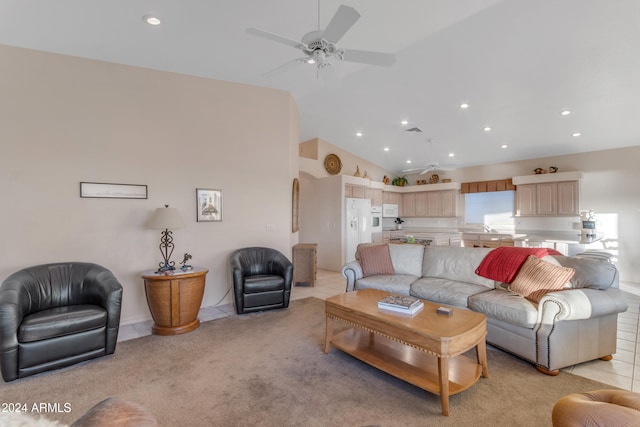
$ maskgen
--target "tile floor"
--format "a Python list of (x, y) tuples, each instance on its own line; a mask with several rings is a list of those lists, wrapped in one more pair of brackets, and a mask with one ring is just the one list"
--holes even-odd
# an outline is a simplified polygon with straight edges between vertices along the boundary
[[(618, 338), (617, 351), (612, 361), (605, 361), (597, 360), (566, 368), (563, 371), (595, 380), (627, 390), (640, 391), (640, 343), (638, 339), (640, 308), (640, 287), (623, 282), (620, 286), (627, 296), (629, 309), (618, 317)], [(324, 299), (345, 291), (345, 280), (340, 273), (319, 270), (314, 288), (296, 286), (292, 288), (291, 300), (301, 299), (312, 296)], [(140, 323), (121, 325), (118, 340), (123, 341), (151, 334), (152, 320)], [(209, 321), (228, 316), (236, 316), (233, 304), (228, 304), (201, 308), (199, 315), (201, 322)]]

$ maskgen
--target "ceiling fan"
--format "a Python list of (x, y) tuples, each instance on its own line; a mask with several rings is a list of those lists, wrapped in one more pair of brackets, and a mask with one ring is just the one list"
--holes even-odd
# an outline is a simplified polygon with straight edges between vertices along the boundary
[[(291, 46), (302, 51), (305, 56), (296, 59), (267, 73), (279, 71), (289, 65), (299, 63), (316, 64), (318, 70), (332, 65), (333, 59), (366, 64), (384, 66), (391, 66), (395, 61), (395, 55), (387, 53), (339, 48), (336, 45), (339, 41), (361, 16), (353, 7), (341, 5), (325, 29), (321, 30), (318, 22), (318, 30), (309, 32), (302, 37), (301, 41), (294, 40), (283, 36), (252, 27), (245, 30), (249, 34)], [(318, 21), (321, 19), (318, 12)]]
[[(451, 170), (451, 168), (440, 167), (438, 161), (434, 162), (430, 162), (425, 166), (417, 168), (413, 168), (402, 170), (402, 172), (411, 172), (421, 170), (420, 175), (426, 174), (431, 171), (442, 171)], [(429, 137), (428, 141), (429, 147), (429, 159), (431, 159), (431, 147), (432, 141)]]

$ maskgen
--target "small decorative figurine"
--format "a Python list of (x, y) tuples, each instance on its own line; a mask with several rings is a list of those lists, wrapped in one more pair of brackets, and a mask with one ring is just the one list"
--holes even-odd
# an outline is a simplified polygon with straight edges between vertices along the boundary
[(364, 172), (363, 178), (368, 178), (368, 174), (366, 170)]
[(188, 253), (185, 253), (184, 256), (183, 261), (180, 262), (182, 265), (181, 269), (184, 271), (187, 271), (192, 269), (192, 266), (187, 264), (188, 260), (192, 259), (192, 255)]
[(549, 169), (549, 173), (556, 173), (558, 170), (559, 169), (555, 166), (550, 166)]
[(385, 185), (389, 185), (390, 181), (390, 180), (386, 175), (383, 177), (383, 181), (382, 181)]
[(547, 171), (545, 169), (541, 168), (537, 168), (534, 170), (535, 174), (545, 174)]
[(361, 177), (360, 171), (359, 169), (359, 165), (357, 165), (357, 167), (356, 171), (353, 176), (356, 177)]

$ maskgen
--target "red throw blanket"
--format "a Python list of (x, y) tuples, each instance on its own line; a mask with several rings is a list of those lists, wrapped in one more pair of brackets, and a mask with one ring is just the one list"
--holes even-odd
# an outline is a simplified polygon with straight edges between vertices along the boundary
[(563, 255), (554, 249), (544, 248), (498, 247), (487, 254), (475, 272), (480, 276), (501, 282), (510, 283), (514, 280), (519, 270), (529, 255), (533, 255), (539, 258), (549, 255)]

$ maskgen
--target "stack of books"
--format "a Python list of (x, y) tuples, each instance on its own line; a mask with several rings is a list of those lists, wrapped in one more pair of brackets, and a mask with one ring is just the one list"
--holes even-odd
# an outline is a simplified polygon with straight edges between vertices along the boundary
[(393, 311), (412, 315), (417, 313), (424, 308), (423, 302), (415, 297), (403, 295), (392, 294), (378, 301), (378, 308), (380, 309)]

